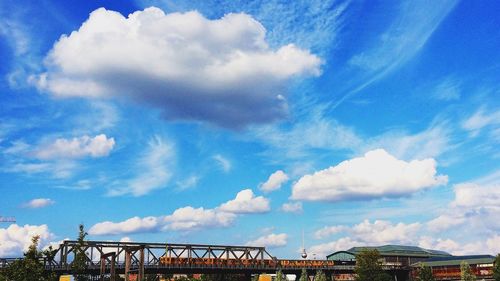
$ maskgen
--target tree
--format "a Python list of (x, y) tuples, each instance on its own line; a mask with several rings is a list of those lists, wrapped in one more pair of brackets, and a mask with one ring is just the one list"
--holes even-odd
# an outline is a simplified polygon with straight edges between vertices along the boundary
[(281, 269), (279, 269), (276, 274), (276, 278), (275, 281), (286, 281), (287, 279), (285, 275), (283, 274)]
[(382, 266), (380, 259), (381, 258), (379, 252), (375, 249), (371, 250), (366, 248), (356, 255), (356, 265), (355, 269), (356, 277), (356, 281), (389, 281), (392, 279), (390, 275), (383, 271)]
[(317, 270), (314, 278), (314, 281), (327, 281), (327, 279), (325, 273), (321, 270)]
[(88, 275), (84, 274), (87, 267), (87, 258), (85, 252), (85, 239), (88, 234), (84, 229), (84, 225), (80, 223), (79, 228), (79, 233), (76, 246), (74, 250), (75, 254), (75, 257), (71, 265), (74, 277), (76, 281), (89, 281)]
[(500, 281), (500, 252), (496, 257), (495, 262), (494, 260), (493, 277), (495, 281)]
[(0, 280), (29, 281), (51, 281), (56, 280), (55, 276), (45, 273), (43, 264), (41, 260), (43, 253), (38, 250), (39, 236), (33, 236), (32, 239), (32, 243), (29, 247), (27, 252), (24, 253), (24, 258), (15, 261), (6, 268), (0, 275)]
[(461, 272), (461, 280), (464, 281), (474, 281), (476, 280), (476, 276), (473, 273), (468, 263), (464, 261), (463, 260), (460, 266)]
[(423, 264), (421, 264), (421, 265), (418, 272), (418, 281), (435, 281), (435, 279), (432, 273), (432, 269), (430, 267)]
[(304, 267), (301, 272), (300, 278), (299, 281), (308, 281), (308, 278), (307, 271)]

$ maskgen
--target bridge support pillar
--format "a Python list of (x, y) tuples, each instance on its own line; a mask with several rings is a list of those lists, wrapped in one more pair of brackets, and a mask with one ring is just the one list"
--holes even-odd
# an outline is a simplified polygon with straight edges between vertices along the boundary
[(129, 281), (129, 275), (131, 263), (131, 252), (127, 250), (125, 252), (125, 268), (124, 272), (125, 276), (125, 281)]
[(116, 260), (116, 256), (114, 253), (111, 258), (111, 264), (110, 271), (111, 269), (110, 277), (110, 281), (115, 281), (116, 277), (115, 266)]
[(102, 254), (101, 253), (100, 264), (100, 280), (103, 281), (104, 281), (104, 276), (106, 272), (106, 264), (107, 258), (111, 257), (110, 268), (110, 281), (115, 281), (115, 271), (116, 253), (114, 252), (110, 252), (112, 253)]
[(143, 247), (138, 251), (140, 251), (139, 264), (139, 269), (138, 280), (140, 281), (144, 281), (144, 256), (144, 247)]

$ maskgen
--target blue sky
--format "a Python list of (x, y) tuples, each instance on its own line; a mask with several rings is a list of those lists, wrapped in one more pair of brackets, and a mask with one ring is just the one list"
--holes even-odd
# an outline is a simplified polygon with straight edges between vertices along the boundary
[(499, 3), (495, 1), (421, 1), (401, 3), (382, 1), (259, 1), (80, 1), (70, 6), (64, 1), (23, 1), (4, 1), (0, 5), (0, 202), (2, 216), (15, 216), (18, 223), (0, 225), (0, 256), (17, 256), (29, 243), (30, 235), (40, 234), (44, 245), (76, 236), (78, 224), (84, 223), (92, 239), (170, 242), (265, 245), (278, 257), (298, 258), (304, 230), (307, 250), (320, 258), (333, 251), (361, 245), (406, 244), (448, 251), (456, 254), (500, 252), (500, 149), (500, 60)]

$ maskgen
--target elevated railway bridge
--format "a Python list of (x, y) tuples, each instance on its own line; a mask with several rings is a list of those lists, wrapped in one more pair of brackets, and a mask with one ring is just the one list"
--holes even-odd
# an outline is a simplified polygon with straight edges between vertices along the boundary
[[(332, 274), (347, 273), (352, 273), (354, 269), (354, 263), (342, 263), (330, 260), (301, 260), (279, 259), (273, 256), (263, 247), (212, 245), (180, 244), (93, 241), (85, 241), (82, 248), (86, 258), (86, 265), (85, 274), (100, 276), (100, 279), (116, 280), (116, 275), (121, 274), (125, 275), (127, 281), (131, 274), (137, 276), (137, 280), (142, 280), (146, 274), (243, 274), (246, 280), (250, 280), (252, 274), (275, 273), (280, 268), (284, 274), (293, 274), (299, 277), (302, 269), (306, 269), (310, 276), (320, 269), (331, 279)], [(45, 270), (57, 273), (59, 275), (70, 274), (74, 271), (72, 264), (79, 246), (77, 241), (65, 241), (47, 258), (43, 259)], [(400, 266), (385, 266), (385, 270), (396, 276), (403, 272), (407, 274), (410, 269)], [(0, 268), (7, 266), (13, 259), (2, 259), (0, 263)]]

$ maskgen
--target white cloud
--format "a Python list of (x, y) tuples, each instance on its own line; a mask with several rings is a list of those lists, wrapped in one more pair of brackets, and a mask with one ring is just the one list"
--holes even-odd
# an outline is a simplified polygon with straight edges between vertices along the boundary
[(270, 204), (268, 199), (262, 196), (258, 196), (256, 197), (251, 189), (246, 189), (239, 192), (236, 196), (236, 198), (220, 205), (219, 208), (221, 211), (238, 214), (259, 213), (264, 213), (270, 211)]
[(288, 181), (289, 179), (288, 175), (284, 172), (282, 170), (278, 170), (269, 176), (268, 180), (260, 185), (260, 189), (265, 192), (270, 192), (278, 189), (281, 188), (282, 184)]
[(48, 225), (28, 225), (20, 226), (16, 224), (13, 224), (6, 228), (0, 228), (0, 257), (18, 257), (22, 256), (22, 253), (26, 251), (31, 244), (31, 240), (33, 236), (40, 235), (39, 247), (42, 248), (49, 243), (54, 236), (49, 230)]
[(359, 246), (367, 246), (391, 244), (412, 244), (418, 236), (418, 233), (421, 228), (421, 223), (406, 224), (402, 222), (394, 224), (388, 221), (376, 220), (373, 223), (368, 220), (364, 221), (351, 227), (342, 225), (326, 227), (315, 232), (315, 237), (321, 239), (334, 234), (346, 234), (347, 236), (338, 239), (334, 241), (312, 246), (309, 250), (310, 253), (315, 253), (322, 257), (335, 251), (346, 250), (352, 247)]
[(463, 214), (442, 214), (437, 217), (427, 222), (427, 227), (432, 231), (437, 232), (441, 231), (463, 224), (466, 220)]
[(489, 248), (490, 253), (495, 254), (496, 254), (500, 253), (500, 235), (497, 234), (487, 239), (486, 244), (488, 250)]
[(130, 237), (126, 236), (124, 237), (123, 237), (118, 241), (121, 242), (133, 242), (133, 241)]
[(55, 159), (78, 158), (89, 156), (96, 158), (109, 155), (115, 144), (114, 138), (109, 138), (103, 133), (92, 138), (86, 135), (78, 138), (68, 139), (60, 138), (49, 144), (43, 145), (34, 152), (35, 156), (40, 159)]
[(352, 128), (343, 125), (333, 119), (324, 117), (324, 113), (320, 110), (316, 109), (301, 118), (291, 126), (280, 124), (275, 124), (253, 128), (251, 137), (256, 138), (272, 147), (268, 153), (273, 155), (273, 158), (302, 159), (319, 150), (343, 150), (347, 149), (354, 150), (362, 144), (362, 140), (355, 132)]
[(356, 199), (390, 197), (407, 195), (431, 187), (447, 183), (447, 176), (436, 175), (436, 163), (434, 159), (414, 160), (408, 162), (397, 159), (382, 149), (367, 152), (364, 156), (344, 161), (337, 165), (302, 177), (293, 185), (291, 198), (296, 200), (327, 201), (337, 201), (347, 199)]
[(175, 156), (174, 145), (157, 136), (149, 141), (147, 150), (144, 154), (138, 161), (136, 170), (139, 173), (136, 177), (129, 180), (124, 183), (124, 187), (113, 188), (109, 191), (109, 195), (114, 196), (129, 194), (136, 196), (142, 196), (149, 193), (154, 190), (166, 187), (172, 175), (172, 168)]
[(192, 231), (215, 227), (226, 227), (231, 225), (236, 218), (235, 214), (223, 212), (217, 209), (194, 208), (189, 206), (176, 209), (171, 215), (154, 217), (152, 216), (142, 218), (138, 217), (134, 217), (120, 222), (115, 222), (107, 221), (98, 223), (92, 226), (89, 230), (89, 234), (94, 235), (117, 235), (135, 233), (147, 233), (159, 231), (166, 231), (170, 230), (177, 231)]
[(8, 167), (4, 168), (7, 172), (20, 173), (32, 174), (43, 173), (50, 173), (54, 178), (61, 179), (65, 179), (71, 177), (77, 168), (78, 170), (78, 165), (73, 161), (62, 160), (64, 161), (45, 162), (39, 163), (38, 162), (34, 163), (24, 162), (26, 163), (14, 163)]
[[(28, 75), (35, 71), (39, 71), (40, 57), (37, 50), (41, 42), (40, 38), (30, 34), (36, 25), (38, 20), (34, 18), (32, 13), (43, 6), (36, 7), (36, 3), (23, 9), (19, 9), (8, 4), (0, 3), (0, 35), (12, 50), (13, 58), (7, 67), (11, 67), (5, 77), (11, 88), (21, 88), (25, 86)], [(32, 20), (28, 22), (23, 19), (32, 17)], [(43, 27), (40, 27), (39, 31), (43, 31)]]
[(445, 101), (451, 101), (460, 99), (461, 93), (460, 83), (458, 82), (454, 79), (450, 77), (448, 77), (442, 81), (438, 84), (433, 95), (434, 98)]
[(196, 186), (199, 180), (199, 176), (193, 175), (190, 176), (183, 180), (177, 181), (177, 185), (179, 190), (184, 190), (192, 188)]
[(318, 230), (314, 233), (315, 238), (318, 239), (323, 239), (335, 234), (345, 231), (348, 229), (347, 227), (342, 225), (337, 225), (339, 226), (326, 226)]
[(303, 207), (301, 202), (287, 202), (289, 203), (284, 203), (281, 208), (281, 209), (283, 212), (294, 213), (298, 214), (303, 212)]
[(216, 161), (216, 162), (225, 173), (226, 171), (226, 173), (230, 171), (232, 167), (231, 162), (226, 158), (219, 154), (217, 154), (213, 156), (212, 159)]
[(500, 125), (500, 110), (488, 112), (483, 108), (481, 108), (462, 122), (462, 128), (470, 132), (473, 137), (477, 136), (483, 128), (485, 128), (489, 126), (493, 126), (498, 128), (498, 125)]
[(95, 224), (88, 230), (89, 234), (94, 235), (108, 235), (125, 234), (145, 232), (152, 232), (158, 230), (160, 225), (160, 219), (155, 217), (146, 217), (144, 218), (134, 217), (118, 223), (107, 221)]
[(271, 234), (260, 237), (255, 240), (250, 241), (246, 243), (246, 245), (251, 246), (257, 246), (261, 247), (274, 248), (283, 247), (287, 245), (287, 243), (288, 235), (284, 233), (278, 234), (271, 233)]
[(497, 219), (500, 214), (500, 183), (496, 182), (481, 184), (471, 182), (467, 183), (456, 184), (454, 187), (455, 198), (448, 206), (444, 212), (434, 219), (426, 223), (431, 231), (442, 231), (454, 227), (465, 225), (468, 229), (476, 231), (485, 231), (489, 230), (496, 231), (500, 230), (500, 223)]
[(31, 174), (34, 173), (48, 172), (52, 166), (48, 163), (17, 163), (8, 168), (7, 171), (12, 172), (18, 173), (18, 172)]
[(312, 258), (315, 256), (320, 259), (326, 259), (326, 256), (334, 252), (339, 251), (346, 250), (352, 247), (361, 246), (367, 246), (363, 242), (357, 241), (352, 239), (348, 237), (344, 237), (334, 241), (311, 246), (307, 251), (310, 256), (307, 257)]
[(235, 219), (236, 215), (215, 209), (194, 208), (189, 206), (175, 210), (173, 214), (165, 217), (163, 221), (167, 224), (163, 229), (187, 231), (216, 227), (226, 227), (231, 225)]
[(34, 199), (22, 205), (26, 208), (33, 208), (33, 209), (37, 208), (41, 208), (49, 206), (54, 204), (56, 202), (51, 199), (47, 198), (36, 198), (38, 199)]
[(29, 145), (22, 140), (17, 140), (12, 142), (11, 141), (11, 146), (7, 148), (3, 149), (3, 153), (8, 154), (17, 154), (24, 153), (30, 149), (30, 145)]
[(206, 209), (202, 207), (196, 208), (189, 206), (179, 208), (169, 215), (152, 217), (153, 216), (142, 218), (138, 217), (134, 217), (121, 222), (113, 222), (107, 221), (98, 223), (90, 228), (89, 233), (93, 235), (113, 235), (133, 233), (163, 231), (193, 231), (217, 227), (226, 227), (231, 226), (240, 214), (260, 213), (269, 212), (270, 208), (268, 199), (261, 196), (256, 197), (249, 188), (238, 193), (235, 199), (222, 204), (218, 208)]
[(421, 223), (414, 223), (408, 224), (402, 223), (392, 224), (390, 221), (376, 220), (372, 223), (365, 219), (363, 222), (352, 227), (349, 231), (354, 238), (367, 243), (373, 243), (381, 245), (383, 244), (400, 243), (405, 244), (412, 243), (421, 227)]
[(282, 46), (273, 51), (266, 42), (266, 30), (260, 23), (247, 14), (227, 14), (222, 18), (213, 21), (196, 12), (166, 14), (160, 9), (152, 7), (131, 14), (126, 18), (119, 13), (101, 8), (93, 11), (80, 28), (69, 35), (63, 35), (56, 43), (45, 59), (47, 71), (35, 79), (38, 87), (58, 97), (119, 97), (124, 97), (161, 108), (166, 118), (208, 121), (220, 125), (230, 127), (242, 127), (248, 124), (269, 122), (286, 114), (287, 102), (278, 96), (285, 93), (286, 82), (297, 76), (320, 75), (321, 60), (307, 50), (300, 49), (292, 44)]
[(431, 158), (435, 158), (454, 148), (455, 147), (451, 141), (451, 131), (445, 122), (438, 124), (433, 124), (428, 128), (422, 131), (415, 133), (409, 133), (404, 131), (394, 130), (389, 131), (383, 134), (369, 139), (361, 148), (365, 151), (371, 149), (380, 148), (384, 149), (394, 156), (404, 160)]
[(491, 251), (483, 241), (469, 242), (471, 243), (458, 242), (454, 240), (450, 239), (434, 238), (427, 236), (423, 236), (419, 242), (419, 246), (424, 248), (431, 249), (439, 250), (447, 252), (453, 255), (461, 255), (482, 254), (486, 253), (493, 254)]

